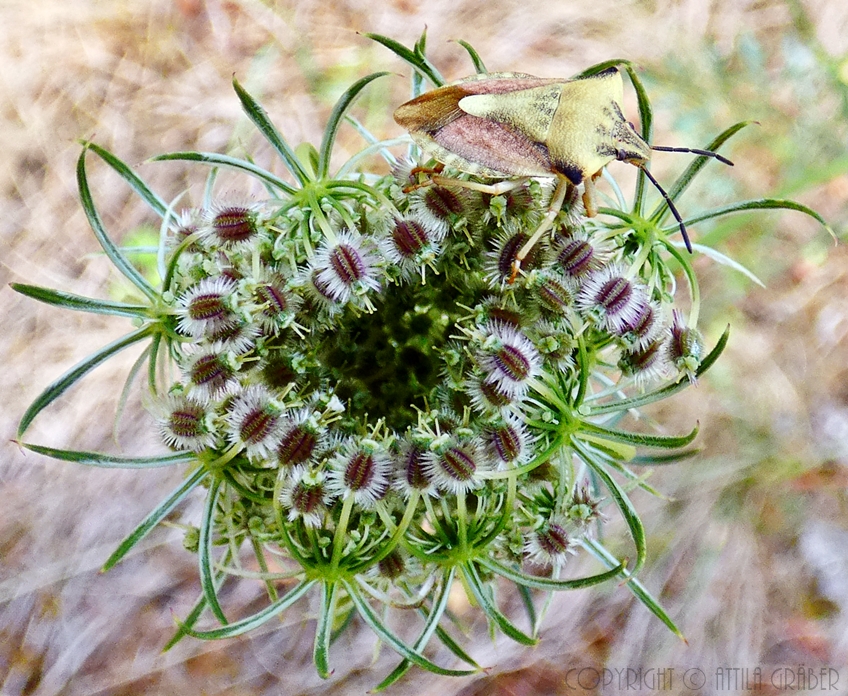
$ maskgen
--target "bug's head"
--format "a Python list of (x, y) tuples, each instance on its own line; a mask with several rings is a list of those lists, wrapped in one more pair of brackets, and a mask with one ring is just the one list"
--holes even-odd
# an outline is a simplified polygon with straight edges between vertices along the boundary
[(641, 168), (650, 158), (651, 152), (651, 148), (636, 131), (632, 123), (626, 122), (622, 122), (619, 128), (617, 128), (613, 135), (615, 150), (615, 160), (625, 162)]

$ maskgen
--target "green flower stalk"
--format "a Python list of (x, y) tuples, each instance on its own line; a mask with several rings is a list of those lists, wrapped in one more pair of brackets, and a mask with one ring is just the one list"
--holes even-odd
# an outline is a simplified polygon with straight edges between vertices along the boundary
[[(554, 194), (550, 179), (534, 177), (498, 196), (474, 187), (491, 181), (444, 168), (436, 181), (420, 178), (435, 162), (396, 156), (376, 140), (331, 176), (329, 153), (354, 97), (382, 72), (353, 84), (333, 110), (320, 148), (291, 148), (259, 105), (236, 81), (234, 87), (248, 116), (280, 156), (290, 176), (287, 180), (246, 160), (211, 153), (179, 152), (153, 158), (205, 164), (238, 170), (264, 184), (268, 199), (249, 203), (210, 197), (200, 208), (176, 212), (117, 157), (86, 142), (77, 169), (82, 206), (107, 256), (137, 289), (138, 303), (107, 302), (19, 284), (17, 291), (65, 308), (129, 316), (139, 328), (69, 370), (43, 392), (20, 421), (20, 438), (38, 413), (103, 361), (132, 344), (148, 342), (136, 369), (146, 363), (151, 407), (170, 455), (140, 458), (52, 449), (26, 442), (25, 447), (54, 457), (96, 466), (185, 466), (186, 480), (140, 524), (103, 566), (110, 569), (195, 489), (206, 489), (200, 526), (190, 528), (185, 547), (197, 555), (202, 596), (168, 645), (188, 635), (211, 640), (239, 635), (282, 613), (309, 591), (321, 595), (313, 660), (321, 677), (330, 676), (330, 643), (357, 613), (402, 660), (378, 687), (393, 683), (412, 665), (444, 675), (467, 675), (480, 669), (442, 622), (451, 585), (458, 580), (492, 625), (522, 644), (533, 644), (542, 618), (528, 589), (554, 592), (620, 580), (676, 634), (673, 621), (635, 576), (646, 561), (645, 531), (630, 497), (634, 489), (652, 491), (628, 464), (639, 450), (668, 450), (661, 462), (687, 457), (698, 429), (673, 437), (621, 429), (624, 414), (670, 396), (692, 383), (713, 364), (726, 344), (727, 333), (708, 351), (696, 326), (700, 297), (689, 254), (669, 239), (679, 226), (665, 226), (670, 204), (664, 200), (647, 216), (643, 174), (630, 205), (610, 177), (615, 199), (589, 219), (572, 191), (545, 236), (528, 252), (514, 278), (516, 258), (544, 217)], [(91, 152), (116, 171), (161, 220), (160, 285), (143, 276), (105, 231), (88, 186), (87, 157)], [(246, 550), (255, 555), (268, 605), (245, 619), (220, 604), (220, 587), (241, 580), (235, 562)], [(418, 89), (424, 78), (439, 86), (442, 79), (424, 56), (424, 38), (412, 49), (375, 36), (415, 69)], [(522, 589), (528, 611), (527, 629), (500, 612), (494, 588), (508, 582)], [(630, 561), (607, 551), (605, 526), (620, 516), (631, 540)], [(744, 209), (788, 207), (822, 218), (799, 204), (763, 199), (700, 214), (698, 221)], [(384, 618), (389, 609), (420, 619), (416, 638), (400, 637)], [(650, 136), (651, 106), (631, 65), (622, 63), (639, 95), (644, 139)], [(435, 637), (465, 666), (435, 664), (423, 652)], [(675, 201), (708, 159), (700, 155), (668, 191)], [(380, 176), (358, 166), (376, 152), (388, 159), (393, 173)], [(580, 555), (596, 559), (588, 575), (569, 572)], [(742, 126), (724, 132), (707, 147), (716, 150)], [(688, 288), (688, 313), (677, 305), (676, 290)]]

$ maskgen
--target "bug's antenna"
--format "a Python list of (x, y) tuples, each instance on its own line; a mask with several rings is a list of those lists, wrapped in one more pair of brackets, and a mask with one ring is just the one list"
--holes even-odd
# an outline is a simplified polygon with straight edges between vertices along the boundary
[(645, 166), (640, 166), (641, 170), (653, 184), (662, 195), (669, 207), (669, 209), (679, 224), (680, 231), (684, 241), (687, 250), (690, 254), (694, 252), (686, 229), (682, 219), (671, 199), (656, 179)]
[(721, 162), (730, 166), (734, 166), (733, 162), (719, 154), (708, 150), (686, 148), (659, 146), (651, 146), (651, 149), (656, 151), (677, 152), (691, 153), (714, 158)]

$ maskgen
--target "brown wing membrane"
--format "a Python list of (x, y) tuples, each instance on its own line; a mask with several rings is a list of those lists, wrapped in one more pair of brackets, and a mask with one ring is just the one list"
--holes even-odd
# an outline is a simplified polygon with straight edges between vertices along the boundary
[(447, 86), (424, 94), (399, 106), (394, 113), (394, 119), (402, 127), (411, 132), (418, 132), (431, 133), (436, 131), (464, 115), (458, 104), (461, 99), (470, 93), (459, 86)]

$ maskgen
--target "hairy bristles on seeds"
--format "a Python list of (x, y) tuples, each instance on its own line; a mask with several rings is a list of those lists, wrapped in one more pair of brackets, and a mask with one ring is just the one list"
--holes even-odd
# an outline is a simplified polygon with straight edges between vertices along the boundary
[(486, 328), (488, 335), (478, 357), (479, 366), (485, 371), (484, 381), (497, 386), (497, 390), (512, 398), (525, 394), (530, 380), (537, 375), (541, 367), (541, 358), (535, 346), (521, 331), (511, 326), (492, 322)]
[(499, 413), (514, 404), (520, 403), (523, 394), (519, 395), (510, 395), (501, 390), (496, 383), (484, 381), (480, 378), (471, 376), (467, 379), (464, 385), (466, 392), (469, 396), (473, 407), (475, 411), (482, 414)]
[(200, 350), (192, 356), (187, 366), (186, 373), (189, 384), (189, 396), (203, 403), (219, 398), (233, 389), (236, 384), (235, 376), (237, 367), (227, 354), (217, 351), (213, 347)]
[(462, 213), (465, 206), (463, 195), (457, 189), (440, 186), (432, 186), (420, 190), (413, 195), (411, 206), (412, 211), (431, 233), (435, 241), (441, 241), (449, 232), (451, 218)]
[(673, 374), (674, 368), (666, 354), (665, 340), (657, 339), (644, 346), (638, 346), (622, 352), (618, 362), (618, 366), (624, 376), (634, 378), (637, 384), (645, 386), (653, 382), (667, 377)]
[(235, 355), (241, 355), (247, 353), (255, 347), (256, 341), (262, 333), (261, 327), (254, 323), (239, 322), (235, 324), (222, 326), (209, 334), (206, 338), (212, 344), (212, 348), (222, 353), (231, 353)]
[(576, 553), (576, 543), (566, 529), (566, 522), (562, 520), (548, 520), (543, 526), (531, 534), (525, 543), (524, 550), (528, 561), (534, 564), (542, 566), (548, 565), (558, 568), (565, 564), (568, 556)]
[(173, 233), (169, 240), (169, 247), (176, 247), (182, 244), (191, 238), (195, 241), (187, 243), (186, 251), (190, 253), (196, 253), (202, 251), (196, 240), (202, 236), (203, 230), (204, 212), (198, 209), (183, 210), (176, 220), (173, 229)]
[(179, 318), (178, 327), (181, 332), (194, 338), (202, 338), (226, 326), (235, 324), (237, 318), (232, 307), (235, 300), (236, 284), (230, 279), (220, 276), (205, 278), (187, 290), (180, 298), (177, 305), (177, 311)]
[(230, 442), (243, 446), (248, 455), (255, 458), (267, 459), (277, 444), (283, 409), (263, 385), (252, 385), (236, 396), (230, 406), (226, 417)]
[(251, 300), (251, 309), (258, 323), (266, 333), (275, 335), (293, 324), (300, 304), (300, 298), (286, 289), (286, 279), (278, 273), (267, 273), (261, 280), (254, 285)]
[(284, 483), (280, 495), (280, 502), (284, 510), (288, 510), (288, 520), (292, 522), (300, 518), (306, 527), (316, 528), (321, 526), (327, 509), (326, 504), (332, 500), (325, 488), (325, 474), (321, 472), (314, 472), (303, 468), (294, 470), (290, 478)]
[(674, 310), (672, 326), (668, 329), (669, 337), (665, 343), (667, 359), (693, 383), (697, 381), (697, 370), (700, 364), (704, 347), (702, 334), (697, 329), (687, 326), (679, 310)]
[(556, 255), (557, 263), (568, 277), (578, 279), (599, 268), (601, 264), (598, 251), (586, 233), (577, 233), (566, 236), (558, 236), (554, 245), (554, 251)]
[(417, 217), (408, 215), (402, 218), (395, 218), (389, 224), (388, 235), (381, 240), (379, 247), (385, 257), (389, 262), (397, 265), (401, 272), (400, 277), (405, 281), (420, 274), (423, 285), (426, 279), (425, 270), (427, 266), (434, 267), (434, 263), (443, 250), (439, 242), (444, 238), (444, 229)]
[(505, 467), (509, 465), (517, 466), (529, 460), (532, 455), (532, 440), (527, 427), (519, 418), (512, 414), (505, 414), (500, 420), (492, 424), (486, 434), (486, 441), (489, 446), (493, 461), (500, 467)]
[(664, 325), (660, 312), (659, 305), (646, 299), (644, 303), (629, 321), (623, 322), (616, 331), (628, 348), (643, 348), (662, 332)]
[(314, 286), (319, 293), (326, 296), (336, 303), (345, 303), (355, 294), (379, 290), (380, 284), (377, 265), (380, 257), (372, 240), (352, 231), (345, 231), (338, 234), (335, 241), (325, 243), (316, 253), (311, 264), (315, 272)]
[(196, 452), (200, 452), (207, 448), (214, 446), (216, 439), (212, 424), (212, 414), (208, 412), (205, 406), (182, 395), (170, 395), (162, 408), (163, 414), (159, 419), (160, 433), (166, 445), (176, 450), (188, 450)]
[(479, 443), (475, 440), (460, 441), (452, 439), (435, 451), (428, 451), (425, 455), (425, 473), (434, 483), (438, 489), (455, 494), (462, 494), (479, 487), (482, 483), (477, 473), (488, 469), (488, 462)]
[(577, 296), (577, 306), (584, 314), (616, 335), (620, 335), (631, 327), (637, 324), (645, 305), (650, 301), (645, 286), (628, 279), (622, 269), (616, 265), (609, 265), (589, 275), (584, 281)]
[(327, 491), (334, 496), (341, 498), (352, 496), (356, 505), (363, 508), (370, 508), (385, 494), (388, 488), (391, 465), (388, 455), (375, 443), (369, 441), (357, 442), (352, 438), (346, 442), (340, 453), (335, 456), (331, 462), (327, 480)]
[(433, 497), (438, 494), (428, 470), (426, 452), (422, 447), (406, 441), (401, 447), (395, 461), (396, 471), (395, 483), (407, 499), (413, 492), (424, 493)]
[(577, 290), (577, 283), (564, 276), (548, 271), (540, 273), (530, 287), (533, 297), (540, 307), (548, 312), (558, 316), (565, 316), (573, 305)]
[(286, 417), (281, 424), (279, 437), (275, 449), (277, 460), (283, 468), (292, 468), (307, 465), (318, 450), (323, 440), (321, 427), (314, 420), (310, 411), (306, 409), (301, 409)]
[(206, 213), (206, 219), (203, 231), (204, 240), (213, 246), (217, 246), (223, 249), (235, 249), (248, 246), (255, 237), (258, 231), (257, 219), (258, 215), (256, 207), (252, 205), (220, 205)]

